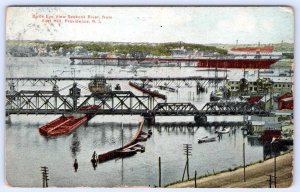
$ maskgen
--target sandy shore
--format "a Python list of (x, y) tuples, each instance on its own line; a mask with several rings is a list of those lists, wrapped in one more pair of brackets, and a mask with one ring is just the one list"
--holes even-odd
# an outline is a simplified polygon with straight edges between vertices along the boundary
[[(211, 176), (199, 179), (197, 179), (197, 187), (202, 188), (263, 188), (269, 188), (268, 176), (269, 174), (273, 175), (274, 171), (274, 160), (273, 158), (266, 161), (249, 166), (246, 169), (246, 182), (243, 181), (243, 168), (241, 168), (231, 172), (226, 172)], [(276, 158), (277, 176), (277, 188), (285, 188), (291, 186), (293, 178), (292, 172), (293, 168), (293, 152), (280, 156)], [(194, 187), (194, 179), (193, 181), (189, 181), (168, 186), (172, 188), (177, 188)], [(271, 185), (274, 187), (274, 184)]]

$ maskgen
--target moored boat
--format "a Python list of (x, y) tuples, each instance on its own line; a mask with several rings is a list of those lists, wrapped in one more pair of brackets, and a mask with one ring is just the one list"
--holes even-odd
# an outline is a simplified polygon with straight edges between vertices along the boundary
[(223, 92), (219, 91), (214, 91), (216, 92), (211, 92), (210, 97), (210, 101), (218, 101), (223, 98)]
[(160, 98), (165, 100), (166, 99), (166, 95), (161, 94), (157, 91), (152, 91), (149, 89), (143, 87), (143, 86), (136, 84), (138, 83), (129, 82), (129, 85), (135, 88), (143, 93), (145, 93), (153, 97), (155, 97)]
[(77, 118), (76, 118), (73, 116), (65, 117), (67, 116), (62, 116), (55, 120), (39, 128), (39, 132), (43, 135), (48, 136), (54, 136), (66, 134), (71, 132), (77, 128), (81, 125), (88, 121), (89, 118), (86, 114), (85, 116)]
[(108, 93), (112, 91), (110, 85), (107, 85), (106, 80), (103, 78), (104, 79), (100, 79), (96, 77), (95, 79), (91, 81), (88, 85), (88, 87), (90, 91), (90, 92), (95, 93)]
[(207, 135), (206, 137), (199, 139), (198, 138), (198, 143), (203, 143), (212, 142), (216, 141), (216, 137), (211, 137), (210, 139)]
[(216, 133), (223, 134), (229, 133), (230, 129), (229, 127), (227, 128), (223, 128), (225, 127), (222, 128), (218, 130), (216, 130)]
[[(70, 133), (71, 132), (88, 121), (96, 115), (74, 114), (68, 116), (64, 115), (54, 120), (39, 128), (39, 131), (41, 135), (48, 136), (56, 136)], [(97, 106), (93, 105), (89, 106), (85, 106), (80, 108), (79, 110), (93, 110), (97, 109)]]

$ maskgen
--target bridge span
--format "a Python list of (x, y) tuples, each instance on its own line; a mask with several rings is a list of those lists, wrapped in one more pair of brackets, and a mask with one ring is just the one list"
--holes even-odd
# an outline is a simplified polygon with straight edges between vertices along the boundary
[[(139, 115), (144, 116), (147, 121), (155, 121), (155, 116), (194, 116), (196, 122), (204, 122), (207, 120), (206, 116), (235, 115), (267, 115), (271, 114), (258, 105), (252, 105), (246, 102), (232, 102), (228, 101), (224, 102), (207, 102), (202, 109), (199, 109), (191, 103), (158, 103), (153, 97), (147, 96), (138, 96), (129, 91), (114, 91), (103, 94), (99, 94), (93, 93), (89, 95), (81, 95), (75, 84), (69, 91), (70, 91), (68, 95), (63, 95), (56, 91), (13, 91), (15, 92), (8, 91), (6, 95), (6, 115), (8, 116), (14, 114), (32, 114), (36, 115), (55, 114), (82, 114), (105, 115)], [(92, 108), (88, 108), (85, 106), (95, 106)]]
[(101, 76), (91, 77), (59, 77), (53, 76), (55, 77), (10, 77), (6, 78), (7, 85), (8, 87), (12, 86), (16, 86), (16, 87), (29, 85), (30, 86), (34, 86), (38, 85), (42, 86), (49, 85), (53, 86), (58, 84), (61, 82), (85, 82), (85, 81), (89, 82), (95, 80), (104, 80), (109, 82), (122, 81), (138, 81), (144, 84), (152, 83), (156, 86), (163, 85), (169, 85), (173, 84), (177, 87), (192, 86), (199, 85), (204, 86), (212, 84), (214, 85), (223, 82), (227, 80), (227, 76), (215, 77), (196, 76), (178, 77), (150, 77), (146, 76), (142, 77), (105, 77)]

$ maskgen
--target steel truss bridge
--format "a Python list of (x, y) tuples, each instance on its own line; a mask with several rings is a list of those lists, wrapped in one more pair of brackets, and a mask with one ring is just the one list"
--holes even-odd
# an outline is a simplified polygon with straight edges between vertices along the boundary
[(6, 83), (7, 81), (8, 86), (12, 84), (15, 86), (24, 86), (28, 85), (31, 86), (36, 86), (36, 85), (40, 86), (51, 85), (53, 86), (58, 84), (58, 82), (66, 81), (73, 82), (98, 80), (115, 81), (139, 81), (145, 84), (153, 83), (154, 86), (174, 84), (176, 87), (200, 85), (203, 86), (213, 83), (213, 84), (217, 84), (227, 80), (227, 77), (212, 77), (192, 76), (187, 77), (12, 77), (6, 78)]
[[(259, 105), (252, 105), (242, 102), (208, 102), (200, 111), (191, 103), (156, 103), (153, 97), (147, 96), (137, 96), (129, 91), (114, 91), (104, 94), (99, 94), (81, 95), (77, 91), (76, 83), (70, 90), (70, 94), (66, 95), (62, 95), (57, 91), (22, 91), (16, 92), (7, 91), (6, 96), (6, 115), (17, 114), (81, 114), (108, 115), (141, 115), (148, 119), (155, 118), (155, 116), (195, 116), (195, 121), (203, 121), (207, 115), (268, 115), (270, 112), (263, 110)], [(85, 106), (97, 106), (97, 109), (89, 109)]]

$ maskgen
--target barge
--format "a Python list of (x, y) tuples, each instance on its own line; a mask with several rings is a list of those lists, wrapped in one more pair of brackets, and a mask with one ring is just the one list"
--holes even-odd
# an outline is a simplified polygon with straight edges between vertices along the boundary
[[(41, 135), (48, 136), (55, 136), (67, 134), (73, 131), (77, 128), (79, 127), (90, 120), (90, 119), (94, 117), (96, 115), (86, 115), (82, 114), (84, 115), (74, 115), (66, 116), (64, 115), (54, 120), (39, 128), (39, 131)], [(85, 109), (95, 110), (99, 107), (95, 106), (85, 106), (80, 109), (81, 110)]]
[(137, 142), (144, 141), (148, 138), (147, 134), (142, 131), (144, 123), (144, 119), (142, 119), (142, 121), (139, 125), (139, 127), (137, 131), (131, 141), (125, 145), (117, 149), (98, 155), (98, 159), (97, 159), (99, 163), (105, 162), (116, 158), (122, 158), (131, 156), (136, 154), (138, 151), (143, 152), (145, 151), (145, 147), (144, 146), (137, 143)]
[(166, 95), (160, 94), (159, 92), (155, 91), (151, 91), (151, 90), (144, 87), (143, 86), (133, 82), (129, 82), (129, 85), (142, 92), (143, 93), (150, 95), (150, 96), (160, 98), (166, 100), (166, 98), (167, 100)]

